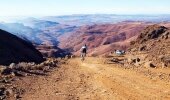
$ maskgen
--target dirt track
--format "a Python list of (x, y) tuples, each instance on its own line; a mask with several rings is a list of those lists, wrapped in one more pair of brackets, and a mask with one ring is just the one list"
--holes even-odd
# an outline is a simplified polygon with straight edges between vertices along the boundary
[(129, 70), (122, 68), (118, 67), (116, 67), (120, 65), (112, 64), (104, 64), (104, 60), (101, 58), (87, 58), (85, 62), (81, 62), (80, 59), (75, 58), (77, 59), (72, 59), (58, 68), (57, 68), (48, 74), (50, 75), (46, 76), (32, 77), (25, 78), (21, 81), (16, 84), (18, 84), (27, 89), (25, 93), (22, 97), (23, 100), (128, 100), (126, 99), (133, 100), (142, 100), (146, 99), (153, 100), (166, 100), (170, 99), (170, 83), (159, 80), (152, 80), (144, 75), (141, 74), (133, 70)]

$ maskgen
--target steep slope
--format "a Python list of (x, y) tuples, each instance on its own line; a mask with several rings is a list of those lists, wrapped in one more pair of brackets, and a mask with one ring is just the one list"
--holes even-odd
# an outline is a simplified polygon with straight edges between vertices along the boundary
[(141, 33), (138, 37), (136, 42), (141, 43), (143, 43), (147, 41), (152, 39), (156, 39), (160, 37), (163, 33), (167, 31), (167, 28), (163, 26), (156, 25), (152, 25), (150, 26), (149, 26), (141, 32)]
[(62, 57), (70, 53), (67, 53), (61, 49), (57, 47), (59, 42), (57, 38), (59, 36), (63, 34), (68, 34), (66, 33), (74, 31), (77, 27), (76, 26), (62, 25), (58, 23), (54, 22), (55, 23), (43, 20), (39, 20), (35, 19), (28, 21), (22, 23), (24, 24), (18, 23), (0, 23), (0, 29), (4, 30), (13, 34), (27, 41), (28, 41), (32, 42), (37, 49), (42, 53), (44, 57)]
[(18, 37), (7, 32), (2, 30), (0, 30), (0, 64), (6, 65), (10, 65), (8, 64), (15, 62), (13, 63), (24, 62), (34, 62), (39, 63), (43, 61), (44, 60), (40, 52), (33, 47), (33, 45), (19, 38)]
[(76, 54), (80, 51), (79, 50), (83, 44), (87, 44), (88, 46), (88, 53), (91, 55), (99, 55), (107, 53), (111, 51), (114, 51), (114, 49), (125, 49), (128, 47), (131, 40), (136, 39), (141, 30), (145, 28), (150, 23), (138, 22), (120, 22), (122, 23), (112, 24), (107, 24), (87, 26), (83, 26), (75, 32), (64, 35), (61, 36), (59, 40), (60, 42), (59, 46), (61, 47), (59, 48), (70, 49), (70, 51)]
[(169, 67), (170, 65), (170, 30), (167, 28), (163, 26), (156, 25), (152, 25), (150, 26), (149, 26), (141, 32), (142, 33), (138, 36), (137, 40), (131, 43), (132, 45), (129, 53), (135, 55), (139, 55), (139, 58), (145, 58), (140, 60), (145, 60), (142, 62), (150, 62), (150, 64), (155, 65), (152, 67)]

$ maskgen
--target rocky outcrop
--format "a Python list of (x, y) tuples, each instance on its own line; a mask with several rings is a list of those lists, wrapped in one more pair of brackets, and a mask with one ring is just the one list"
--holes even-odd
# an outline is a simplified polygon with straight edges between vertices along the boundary
[(139, 59), (140, 58), (144, 55), (146, 55), (144, 59), (143, 58), (143, 62), (145, 62), (143, 66), (148, 67), (156, 68), (160, 67), (164, 68), (166, 67), (170, 67), (170, 30), (167, 28), (163, 26), (156, 25), (152, 25), (147, 27), (141, 32), (141, 33), (138, 37), (136, 41), (133, 41), (133, 42), (130, 49), (129, 48), (129, 53), (134, 55), (138, 55)]
[(52, 59), (50, 58), (45, 61), (39, 64), (36, 64), (32, 62), (31, 63), (21, 62), (17, 64), (16, 63), (12, 63), (8, 66), (1, 66), (0, 64), (0, 100), (14, 100), (21, 99), (21, 95), (26, 91), (25, 89), (20, 87), (21, 86), (16, 85), (14, 81), (18, 81), (22, 78), (19, 77), (35, 76), (39, 75), (45, 75), (52, 69), (56, 67), (60, 64), (65, 62), (65, 60), (57, 59)]
[(142, 43), (149, 40), (150, 39), (155, 39), (162, 35), (167, 29), (166, 27), (157, 25), (153, 25), (146, 27), (141, 33), (138, 37), (137, 40), (139, 43)]

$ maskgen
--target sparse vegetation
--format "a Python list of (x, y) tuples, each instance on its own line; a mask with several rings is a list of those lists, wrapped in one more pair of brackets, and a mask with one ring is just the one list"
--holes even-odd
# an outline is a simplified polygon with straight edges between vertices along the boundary
[[(64, 62), (65, 61), (60, 59), (56, 59), (50, 58), (45, 61), (39, 64), (31, 63), (22, 62), (17, 64), (13, 63), (12, 63), (8, 66), (0, 66), (0, 99), (4, 99), (9, 98), (17, 99), (21, 96), (20, 95), (24, 93), (24, 89), (18, 88), (20, 87), (15, 87), (15, 84), (13, 84), (13, 81), (17, 79), (19, 79), (19, 77), (33, 76), (38, 75), (46, 75), (50, 70), (51, 69), (56, 68), (54, 67), (59, 67), (57, 66)], [(8, 86), (9, 85), (11, 86)]]

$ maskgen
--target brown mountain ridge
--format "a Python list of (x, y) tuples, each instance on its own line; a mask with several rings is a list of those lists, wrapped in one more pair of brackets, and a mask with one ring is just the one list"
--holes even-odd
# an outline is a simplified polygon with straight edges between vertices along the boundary
[(134, 59), (136, 55), (139, 59), (141, 60), (139, 65), (146, 64), (144, 63), (149, 63), (155, 66), (152, 67), (169, 67), (170, 65), (170, 29), (166, 27), (157, 25), (151, 25), (147, 27), (140, 33), (140, 34), (137, 39), (137, 40), (131, 43), (132, 44), (129, 50), (129, 54), (134, 55)]
[(130, 41), (135, 40), (139, 34), (146, 26), (150, 24), (151, 23), (137, 22), (119, 22), (121, 23), (111, 24), (102, 24), (87, 26), (83, 26), (74, 32), (63, 35), (59, 37), (59, 47), (63, 49), (69, 49), (72, 53), (77, 55), (82, 45), (87, 44), (88, 48), (88, 54), (91, 55), (102, 55), (108, 53), (115, 50), (116, 49), (121, 49), (125, 50), (126, 49), (129, 47)]

